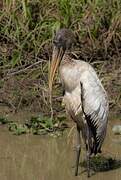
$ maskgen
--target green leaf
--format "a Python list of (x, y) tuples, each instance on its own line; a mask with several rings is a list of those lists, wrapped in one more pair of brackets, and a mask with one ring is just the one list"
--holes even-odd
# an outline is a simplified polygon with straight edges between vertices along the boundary
[(20, 51), (18, 50), (14, 50), (12, 57), (12, 58), (11, 62), (13, 67), (19, 62), (20, 58)]

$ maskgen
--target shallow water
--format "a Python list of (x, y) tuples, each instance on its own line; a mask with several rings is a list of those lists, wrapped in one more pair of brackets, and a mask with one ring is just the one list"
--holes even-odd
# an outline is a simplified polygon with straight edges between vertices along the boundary
[[(84, 180), (88, 179), (85, 171), (79, 166), (79, 174), (76, 178), (74, 175), (75, 153), (74, 148), (76, 142), (75, 137), (75, 129), (73, 129), (71, 133), (69, 128), (62, 137), (55, 138), (48, 136), (42, 136), (30, 135), (30, 134), (18, 136), (13, 135), (9, 132), (5, 126), (0, 126), (0, 180), (80, 180)], [(111, 130), (114, 123), (118, 125), (121, 121), (115, 120), (109, 122), (108, 127), (108, 131), (106, 139), (103, 148), (103, 154), (106, 156), (110, 156), (113, 158), (121, 159), (121, 136), (113, 135)], [(91, 180), (108, 180), (106, 179), (115, 180), (121, 180), (121, 168), (106, 172), (100, 172), (96, 173), (89, 178)], [(82, 151), (82, 155), (81, 159), (84, 159), (85, 154), (83, 149)]]

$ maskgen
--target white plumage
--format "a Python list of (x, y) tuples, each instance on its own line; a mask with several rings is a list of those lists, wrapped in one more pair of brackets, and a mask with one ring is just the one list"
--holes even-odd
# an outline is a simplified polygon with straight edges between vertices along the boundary
[(71, 59), (71, 62), (69, 66), (67, 62), (66, 64), (66, 58), (70, 59), (66, 53), (61, 64), (60, 65), (60, 77), (65, 90), (64, 100), (63, 100), (65, 104), (67, 112), (73, 120), (77, 122), (80, 127), (83, 126), (83, 118), (81, 118), (82, 114), (83, 114), (82, 110), (81, 87), (80, 83), (82, 84), (83, 88), (83, 104), (84, 112), (86, 116), (90, 117), (88, 121), (90, 121), (89, 124), (92, 124), (92, 131), (95, 130), (97, 134), (93, 134), (93, 138), (95, 138), (95, 142), (98, 146), (96, 150), (98, 153), (98, 151), (101, 147), (102, 144), (105, 137), (107, 125), (108, 107), (108, 98), (106, 92), (97, 76), (97, 75), (92, 66), (88, 63), (83, 61), (75, 60)]

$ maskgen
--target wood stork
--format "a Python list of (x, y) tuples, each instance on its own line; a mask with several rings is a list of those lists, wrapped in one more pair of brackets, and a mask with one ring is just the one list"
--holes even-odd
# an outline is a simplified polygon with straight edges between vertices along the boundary
[(66, 111), (71, 119), (76, 123), (77, 129), (77, 149), (76, 162), (75, 175), (78, 176), (78, 169), (81, 146), (80, 131), (81, 131), (84, 142), (86, 146), (87, 168), (88, 178), (90, 175), (90, 158), (92, 154), (96, 154), (101, 152), (101, 147), (104, 140), (106, 134), (107, 124), (107, 118), (109, 109), (108, 106), (108, 98), (106, 92), (103, 87), (94, 69), (89, 63), (71, 58), (70, 53), (71, 55), (71, 50), (76, 41), (73, 33), (71, 30), (63, 28), (58, 31), (55, 36), (53, 40), (54, 47), (53, 48), (52, 60), (50, 69), (49, 84), (49, 88), (51, 92), (55, 73), (59, 66), (59, 71), (61, 80), (65, 93), (63, 99), (66, 107)]

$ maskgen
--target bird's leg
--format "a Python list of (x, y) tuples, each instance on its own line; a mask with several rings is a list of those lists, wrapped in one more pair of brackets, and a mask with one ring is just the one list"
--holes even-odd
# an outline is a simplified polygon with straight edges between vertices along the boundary
[(86, 142), (86, 151), (87, 155), (86, 153), (87, 159), (87, 174), (89, 178), (90, 176), (90, 156), (91, 152), (90, 151), (90, 143), (91, 139), (89, 138), (91, 138), (91, 134), (88, 124), (86, 126), (87, 135)]
[(80, 129), (77, 124), (77, 141), (76, 152), (77, 150), (76, 155), (76, 163), (75, 172), (75, 176), (79, 175), (78, 174), (79, 158), (80, 158), (81, 144), (80, 133)]

